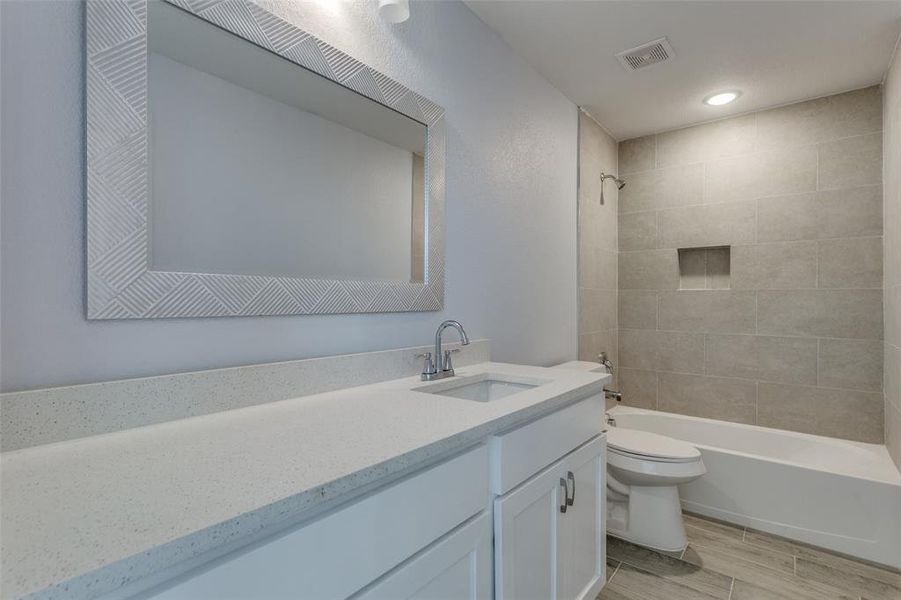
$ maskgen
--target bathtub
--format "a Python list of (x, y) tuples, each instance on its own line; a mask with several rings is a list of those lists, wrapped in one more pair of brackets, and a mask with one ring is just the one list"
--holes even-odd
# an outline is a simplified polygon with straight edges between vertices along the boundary
[(901, 477), (884, 446), (621, 406), (610, 410), (618, 426), (656, 433), (693, 443), (701, 452), (708, 471), (702, 478), (680, 487), (682, 507), (686, 510), (901, 569)]

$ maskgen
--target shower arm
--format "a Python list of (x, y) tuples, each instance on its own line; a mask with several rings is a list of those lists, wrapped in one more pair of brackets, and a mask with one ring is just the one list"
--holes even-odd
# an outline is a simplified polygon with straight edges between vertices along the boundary
[(614, 175), (601, 172), (600, 175), (601, 188), (600, 191), (600, 204), (604, 206), (604, 182), (608, 179), (613, 179), (619, 191), (625, 187), (626, 182)]

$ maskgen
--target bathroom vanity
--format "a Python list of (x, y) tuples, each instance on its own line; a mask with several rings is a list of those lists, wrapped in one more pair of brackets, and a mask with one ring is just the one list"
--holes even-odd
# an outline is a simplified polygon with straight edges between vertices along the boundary
[(558, 369), (486, 363), (458, 368), (456, 377), (425, 383), (417, 376), (6, 453), (3, 457), (5, 482), (17, 485), (3, 496), (16, 520), (3, 522), (11, 543), (5, 551), (4, 594), (50, 597), (64, 591), (67, 597), (146, 598), (396, 598), (400, 597), (509, 598), (593, 598), (604, 583), (605, 456), (603, 387), (609, 375)]

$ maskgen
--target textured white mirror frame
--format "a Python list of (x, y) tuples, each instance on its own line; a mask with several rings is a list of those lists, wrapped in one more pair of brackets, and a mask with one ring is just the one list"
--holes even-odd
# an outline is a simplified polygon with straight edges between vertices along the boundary
[(426, 125), (426, 258), (424, 283), (371, 280), (344, 280), (154, 271), (150, 267), (147, 89), (147, 0), (88, 0), (86, 25), (87, 275), (87, 318), (92, 319), (124, 319), (395, 312), (441, 310), (444, 294), (444, 252), (445, 134), (443, 109), (420, 95), (269, 12), (249, 0), (165, 0), (182, 9)]

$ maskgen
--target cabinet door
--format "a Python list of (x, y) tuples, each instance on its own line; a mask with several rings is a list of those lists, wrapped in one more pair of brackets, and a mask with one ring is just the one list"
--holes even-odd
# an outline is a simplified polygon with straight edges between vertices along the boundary
[(561, 502), (564, 496), (560, 482), (562, 464), (561, 460), (495, 501), (495, 595), (497, 600), (509, 599), (514, 600), (552, 600), (558, 597), (558, 564), (559, 542), (558, 531)]
[(605, 583), (606, 541), (605, 537), (606, 523), (606, 439), (599, 437), (576, 450), (565, 458), (563, 464), (572, 503), (565, 514), (560, 514), (560, 557), (561, 597), (566, 600), (593, 600)]
[(450, 600), (490, 600), (492, 592), (491, 521), (490, 515), (484, 513), (437, 542), (381, 580), (354, 597), (359, 600)]

